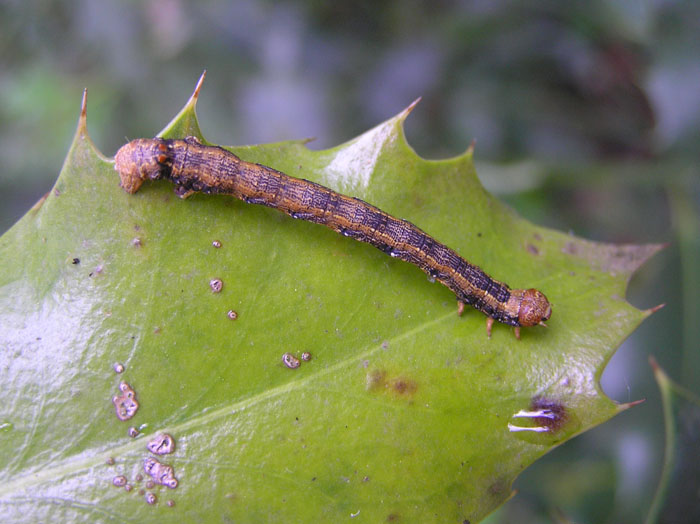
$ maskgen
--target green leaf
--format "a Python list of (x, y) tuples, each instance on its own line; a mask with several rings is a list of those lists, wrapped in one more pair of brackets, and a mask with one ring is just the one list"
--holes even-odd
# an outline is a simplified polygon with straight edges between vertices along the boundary
[[(135, 196), (121, 190), (112, 162), (99, 153), (87, 135), (84, 114), (55, 188), (0, 240), (0, 363), (0, 383), (5, 399), (0, 408), (0, 512), (14, 522), (57, 521), (152, 521), (170, 517), (193, 521), (276, 522), (336, 522), (354, 517), (363, 522), (476, 522), (510, 497), (512, 482), (521, 471), (553, 447), (626, 409), (604, 396), (597, 381), (617, 345), (648, 315), (624, 301), (625, 289), (632, 272), (659, 246), (618, 246), (593, 243), (528, 223), (484, 191), (475, 174), (471, 151), (449, 160), (429, 161), (418, 157), (405, 141), (402, 125), (411, 108), (349, 142), (326, 151), (309, 151), (301, 141), (228, 148), (240, 156), (363, 199), (412, 222), (512, 287), (542, 289), (554, 306), (549, 328), (524, 328), (520, 342), (508, 326), (497, 325), (488, 340), (483, 315), (472, 309), (459, 318), (453, 293), (429, 281), (419, 269), (317, 225), (224, 196), (196, 195), (182, 202), (167, 182), (147, 183)], [(176, 451), (158, 460), (173, 466), (178, 488), (154, 487), (159, 503), (149, 506), (140, 493), (147, 440), (163, 431), (174, 436)], [(128, 423), (117, 419), (112, 401), (123, 379), (135, 389), (141, 409)], [(195, 113), (196, 93), (162, 136), (201, 135)], [(310, 352), (313, 359), (293, 370), (282, 365), (282, 354)], [(135, 489), (129, 492), (111, 482), (122, 474)], [(210, 280), (222, 279), (223, 291), (212, 294)], [(532, 414), (549, 407), (555, 420)], [(142, 429), (139, 438), (127, 436), (131, 425)], [(123, 375), (113, 372), (115, 362), (126, 366)]]

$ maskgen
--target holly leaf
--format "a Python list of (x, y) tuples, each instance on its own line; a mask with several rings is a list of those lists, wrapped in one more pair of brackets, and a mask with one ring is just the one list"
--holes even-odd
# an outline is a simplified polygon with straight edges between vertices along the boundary
[[(422, 159), (407, 145), (402, 126), (412, 107), (354, 139), (330, 150), (310, 151), (301, 141), (228, 148), (241, 157), (364, 199), (394, 215), (408, 219), (512, 288), (540, 288), (554, 305), (549, 327), (525, 328), (519, 341), (508, 326), (498, 325), (487, 339), (484, 315), (472, 309), (459, 318), (454, 295), (415, 267), (325, 228), (225, 196), (196, 195), (183, 202), (167, 182), (148, 183), (132, 196), (121, 189), (112, 161), (101, 154), (88, 137), (84, 104), (77, 132), (54, 189), (0, 239), (0, 363), (0, 386), (6, 397), (0, 408), (0, 512), (10, 521), (154, 521), (172, 517), (190, 521), (291, 522), (336, 521), (477, 522), (510, 497), (515, 476), (550, 449), (628, 408), (604, 396), (597, 381), (616, 347), (651, 312), (634, 309), (623, 297), (631, 273), (660, 247), (598, 244), (528, 223), (486, 192), (476, 178), (471, 151), (439, 162)], [(182, 111), (159, 135), (168, 137), (201, 136), (194, 109), (200, 85)], [(146, 444), (162, 432), (172, 436), (176, 450), (171, 455), (153, 456)], [(305, 351), (311, 357), (294, 370), (282, 363), (285, 352), (299, 358)], [(175, 478), (177, 485), (149, 484), (158, 459), (156, 481)], [(219, 293), (212, 292), (213, 279), (223, 284)]]

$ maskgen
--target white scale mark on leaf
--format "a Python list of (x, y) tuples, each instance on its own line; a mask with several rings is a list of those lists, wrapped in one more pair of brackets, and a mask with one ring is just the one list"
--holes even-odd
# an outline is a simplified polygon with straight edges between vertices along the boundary
[(338, 189), (342, 192), (353, 192), (367, 188), (375, 168), (378, 157), (384, 145), (396, 136), (394, 130), (395, 122), (388, 121), (363, 134), (339, 150), (325, 169), (328, 181), (331, 186)]

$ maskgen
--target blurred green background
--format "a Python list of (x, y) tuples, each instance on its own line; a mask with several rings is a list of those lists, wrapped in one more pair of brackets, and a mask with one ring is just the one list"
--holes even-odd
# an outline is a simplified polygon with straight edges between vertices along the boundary
[[(550, 522), (564, 515), (576, 522), (630, 523), (643, 521), (658, 481), (663, 457), (664, 427), (659, 395), (647, 358), (653, 354), (670, 376), (694, 392), (700, 392), (700, 65), (700, 2), (667, 0), (594, 0), (585, 2), (480, 0), (419, 2), (242, 0), (237, 2), (168, 0), (121, 2), (115, 0), (45, 1), (0, 0), (0, 232), (6, 230), (53, 185), (74, 133), (83, 87), (89, 87), (88, 128), (97, 146), (109, 157), (128, 139), (156, 134), (184, 104), (203, 69), (209, 71), (197, 109), (206, 138), (221, 144), (244, 144), (313, 137), (310, 148), (325, 148), (347, 140), (400, 111), (418, 96), (424, 97), (407, 122), (408, 139), (422, 157), (435, 158), (457, 155), (476, 139), (476, 168), (485, 186), (534, 222), (600, 241), (630, 243), (668, 242), (667, 249), (647, 263), (630, 284), (629, 301), (641, 308), (667, 304), (622, 345), (601, 378), (605, 391), (619, 402), (644, 398), (648, 401), (555, 450), (521, 476), (515, 486), (520, 493), (490, 518), (489, 522)], [(699, 499), (668, 500), (681, 517), (690, 518)]]

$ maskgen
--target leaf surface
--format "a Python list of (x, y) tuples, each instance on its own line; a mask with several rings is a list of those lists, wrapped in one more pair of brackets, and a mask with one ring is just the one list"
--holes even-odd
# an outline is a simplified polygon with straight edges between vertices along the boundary
[[(135, 196), (121, 190), (112, 162), (99, 153), (87, 135), (84, 114), (55, 188), (0, 240), (0, 384), (6, 396), (0, 408), (0, 512), (14, 521), (146, 522), (178, 517), (187, 521), (282, 522), (382, 522), (476, 522), (509, 498), (515, 476), (554, 446), (624, 410), (605, 396), (597, 383), (604, 366), (622, 340), (650, 313), (633, 308), (623, 297), (630, 276), (659, 246), (615, 246), (594, 243), (530, 224), (483, 190), (474, 171), (471, 151), (451, 159), (430, 161), (419, 158), (406, 142), (402, 125), (411, 108), (360, 136), (331, 150), (311, 151), (301, 141), (228, 148), (239, 156), (360, 198), (415, 224), (512, 287), (542, 289), (554, 306), (549, 328), (525, 328), (519, 342), (507, 326), (497, 325), (488, 340), (483, 314), (470, 309), (458, 318), (454, 294), (429, 280), (419, 269), (320, 226), (224, 196), (196, 195), (182, 202), (167, 182), (147, 183)], [(161, 431), (174, 436), (176, 452), (158, 459), (173, 466), (178, 488), (146, 488), (146, 442)], [(196, 93), (160, 136), (201, 136), (195, 113)], [(122, 380), (135, 389), (140, 407), (133, 420), (119, 421), (112, 402)], [(313, 358), (295, 370), (283, 366), (281, 355), (308, 351)], [(158, 504), (147, 505), (140, 488), (157, 494)], [(125, 476), (133, 491), (112, 485), (118, 475)], [(211, 279), (223, 281), (221, 293), (211, 292)], [(142, 430), (136, 439), (127, 435), (130, 425)], [(114, 372), (115, 362), (126, 366), (122, 375)]]

